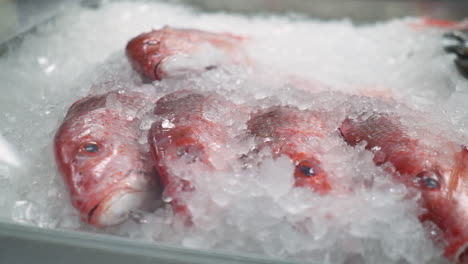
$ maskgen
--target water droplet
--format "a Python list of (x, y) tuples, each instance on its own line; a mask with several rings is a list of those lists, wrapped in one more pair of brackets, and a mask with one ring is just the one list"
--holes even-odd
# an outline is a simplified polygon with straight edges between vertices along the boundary
[(379, 146), (375, 146), (370, 149), (373, 151), (380, 151), (381, 149), (381, 147)]
[(44, 65), (48, 64), (48, 59), (45, 57), (38, 57), (37, 60), (38, 64), (43, 66)]

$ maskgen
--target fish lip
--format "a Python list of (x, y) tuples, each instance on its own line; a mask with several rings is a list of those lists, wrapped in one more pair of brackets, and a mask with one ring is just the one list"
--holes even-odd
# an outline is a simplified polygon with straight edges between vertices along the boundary
[[(108, 203), (110, 200), (111, 202), (113, 198), (118, 197), (117, 201), (121, 200), (124, 197), (128, 195), (140, 193), (145, 193), (145, 190), (137, 190), (132, 188), (124, 187), (125, 188), (116, 189), (112, 191), (101, 200), (89, 211), (88, 216), (88, 223), (95, 226), (100, 227), (110, 226), (118, 224), (124, 221), (126, 218), (124, 217), (110, 224), (106, 223), (102, 223), (99, 213), (102, 213), (109, 210)], [(127, 214), (128, 213), (133, 210), (127, 210)], [(112, 205), (113, 203), (109, 204)]]
[(468, 263), (468, 238), (464, 238), (459, 240), (458, 240), (453, 243), (449, 243), (445, 248), (445, 250), (444, 255), (450, 260), (456, 262), (454, 263), (464, 264)]
[[(106, 193), (104, 197), (96, 202), (91, 204), (91, 208), (82, 219), (86, 220), (89, 224), (100, 227), (108, 225), (101, 225), (97, 216), (96, 217), (96, 212), (102, 213), (101, 212), (106, 209), (105, 206), (109, 200), (110, 201), (117, 193), (121, 196), (120, 198), (124, 197), (125, 195), (139, 193), (145, 193), (149, 191), (143, 185), (143, 188), (136, 188), (128, 185), (127, 183), (122, 186), (118, 186), (112, 189)], [(133, 173), (143, 173), (145, 172), (140, 170), (134, 169), (129, 169), (123, 178), (129, 177), (128, 176)]]
[(454, 258), (457, 263), (468, 263), (468, 241), (465, 241), (465, 242), (457, 251)]
[(163, 57), (165, 58), (161, 58), (153, 67), (153, 75), (154, 79), (158, 81), (162, 80), (162, 76), (159, 76), (161, 75), (157, 73), (160, 71), (160, 68), (162, 64), (166, 59), (168, 57)]
[[(87, 222), (90, 223), (94, 213), (99, 206), (101, 204), (102, 200), (98, 202), (88, 213), (87, 218)], [(104, 197), (103, 201), (105, 199)]]

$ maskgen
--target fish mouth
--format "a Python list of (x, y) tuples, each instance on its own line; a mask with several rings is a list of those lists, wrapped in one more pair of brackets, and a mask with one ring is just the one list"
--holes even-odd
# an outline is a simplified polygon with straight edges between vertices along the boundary
[(90, 223), (92, 218), (94, 213), (99, 206), (100, 204), (100, 202), (97, 204), (89, 211), (87, 219), (88, 219), (88, 223), (89, 221)]
[(96, 191), (97, 197), (90, 196), (91, 198), (88, 202), (86, 208), (91, 208), (82, 212), (82, 219), (92, 225), (99, 227), (109, 226), (118, 224), (126, 220), (131, 212), (137, 209), (142, 209), (147, 203), (151, 203), (151, 198), (155, 188), (152, 183), (141, 179), (143, 171), (140, 171), (131, 169), (125, 174), (126, 181), (117, 186), (111, 187), (109, 186), (108, 190), (104, 190)]
[(456, 256), (455, 254), (455, 259), (456, 263), (464, 264), (468, 264), (468, 241), (464, 241), (466, 242), (461, 246), (457, 252)]
[(458, 264), (468, 264), (468, 238), (463, 238), (465, 239), (461, 239), (454, 243), (450, 244), (445, 248), (445, 252), (444, 255), (449, 259), (453, 261)]
[(163, 70), (161, 69), (163, 62), (167, 58), (163, 58), (158, 61), (157, 61), (153, 67), (153, 70), (152, 74), (154, 79), (160, 81), (164, 77)]
[(112, 226), (120, 223), (126, 220), (131, 212), (141, 206), (147, 198), (148, 194), (146, 191), (138, 191), (126, 188), (114, 191), (109, 194), (95, 205), (87, 214), (87, 222), (92, 225), (99, 227)]

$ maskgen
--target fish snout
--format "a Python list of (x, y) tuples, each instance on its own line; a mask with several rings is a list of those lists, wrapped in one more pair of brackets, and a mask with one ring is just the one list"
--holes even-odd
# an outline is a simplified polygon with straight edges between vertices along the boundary
[(164, 56), (160, 55), (161, 43), (161, 37), (159, 31), (151, 31), (153, 32), (144, 33), (134, 38), (129, 41), (126, 47), (126, 55), (132, 65), (133, 69), (145, 77), (151, 80), (158, 80), (158, 77), (156, 71), (158, 67), (159, 63)]
[(458, 264), (468, 264), (468, 238), (464, 238), (454, 243), (449, 243), (445, 250), (445, 256), (453, 261)]
[(455, 255), (455, 259), (456, 263), (464, 264), (468, 264), (468, 239), (465, 239), (465, 240), (462, 245), (457, 251)]
[(460, 252), (457, 257), (456, 260), (459, 263), (464, 264), (468, 264), (468, 241), (465, 242), (465, 243), (459, 251)]
[(147, 193), (143, 191), (137, 191), (129, 189), (121, 189), (113, 192), (107, 195), (103, 200), (99, 201), (96, 205), (91, 208), (88, 213), (82, 216), (89, 224), (100, 227), (115, 225), (120, 223), (126, 220), (131, 212), (141, 207), (141, 206), (147, 198)]
[(146, 173), (142, 171), (130, 170), (127, 174), (124, 181), (120, 182), (117, 186), (108, 186), (107, 189), (94, 191), (95, 195), (91, 195), (88, 200), (81, 209), (81, 218), (86, 222), (92, 225), (100, 227), (115, 225), (120, 223), (126, 220), (131, 212), (146, 207), (151, 200), (157, 188), (152, 181), (148, 179)]

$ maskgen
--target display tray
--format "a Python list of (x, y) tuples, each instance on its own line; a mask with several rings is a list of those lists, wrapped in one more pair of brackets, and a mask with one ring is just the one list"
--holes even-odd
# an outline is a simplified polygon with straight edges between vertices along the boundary
[[(225, 252), (221, 250), (194, 250), (159, 243), (128, 239), (114, 236), (84, 232), (44, 228), (13, 222), (8, 215), (0, 215), (3, 220), (0, 223), (0, 263), (111, 263), (115, 264), (124, 263), (175, 263), (270, 263), (295, 263), (281, 260), (252, 255), (243, 255)], [(261, 13), (283, 13), (294, 12), (321, 19), (334, 19), (349, 18), (359, 23), (382, 21), (391, 18), (410, 16), (429, 16), (442, 19), (462, 19), (468, 14), (468, 1), (408, 1), (342, 0), (317, 1), (313, 0), (293, 0), (289, 1), (275, 0), (246, 0), (238, 1), (220, 0), (216, 1), (204, 0), (178, 1), (208, 11), (223, 11), (250, 14)], [(22, 36), (34, 31), (40, 23), (52, 19), (64, 9), (66, 1), (4, 1), (0, 6), (5, 5), (13, 13), (3, 19), (10, 19), (8, 28), (0, 39), (0, 54), (23, 40)], [(1, 95), (1, 110), (7, 112), (23, 106), (19, 104), (11, 103), (8, 92)], [(15, 161), (0, 157), (0, 165), (4, 166), (3, 172), (16, 169), (6, 167)], [(100, 1), (85, 0), (81, 3), (91, 8), (99, 8)], [(8, 128), (6, 123), (0, 123), (0, 143)], [(0, 154), (7, 155), (4, 145), (0, 145)], [(0, 84), (5, 86), (9, 85), (0, 79)], [(18, 95), (28, 91), (16, 91)]]

